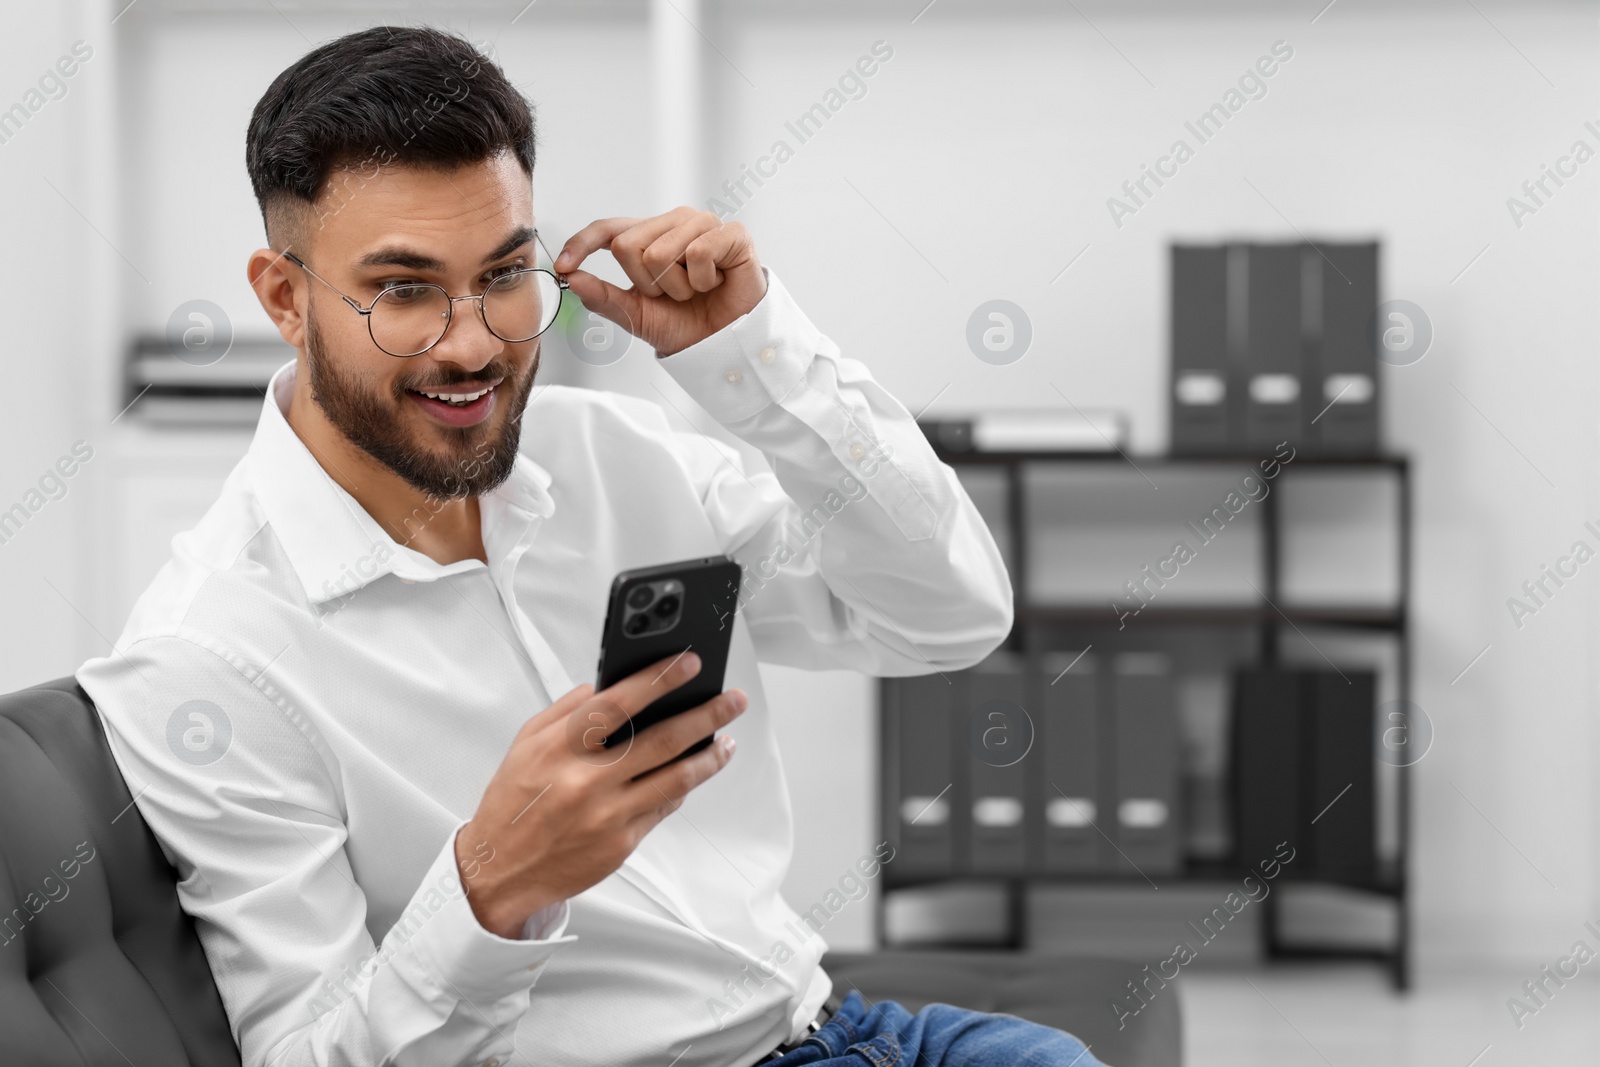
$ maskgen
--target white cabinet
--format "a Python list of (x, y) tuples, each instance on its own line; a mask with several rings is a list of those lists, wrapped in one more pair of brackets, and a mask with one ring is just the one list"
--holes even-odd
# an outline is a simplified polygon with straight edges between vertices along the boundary
[[(136, 600), (170, 556), (171, 538), (197, 523), (217, 497), (227, 476), (247, 450), (254, 427), (206, 429), (163, 429), (134, 424), (122, 426), (97, 449), (98, 507), (85, 543), (92, 547), (90, 588), (94, 591), (93, 618), (106, 639), (116, 640)], [(85, 649), (86, 656), (104, 654), (104, 646)], [(89, 633), (92, 644), (103, 645), (101, 639)]]

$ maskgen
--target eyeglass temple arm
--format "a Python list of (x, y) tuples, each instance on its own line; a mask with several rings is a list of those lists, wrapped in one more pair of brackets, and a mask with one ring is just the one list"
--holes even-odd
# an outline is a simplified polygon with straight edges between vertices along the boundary
[(551, 272), (557, 280), (560, 289), (565, 290), (571, 288), (565, 275), (554, 271), (555, 256), (551, 255), (537, 228), (534, 232), (535, 239), (539, 246), (545, 253), (551, 264)]
[(286, 251), (281, 254), (300, 267), (309, 275), (329, 288), (354, 310), (363, 315), (370, 315), (370, 309), (363, 308), (355, 301), (340, 291), (330, 283), (323, 279), (297, 256), (290, 252)]

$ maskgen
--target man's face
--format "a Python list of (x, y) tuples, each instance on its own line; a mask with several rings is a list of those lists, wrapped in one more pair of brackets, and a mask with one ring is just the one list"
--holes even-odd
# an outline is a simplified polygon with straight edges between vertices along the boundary
[[(419, 490), (442, 498), (480, 495), (504, 481), (514, 467), (521, 417), (537, 372), (539, 341), (508, 343), (487, 330), (475, 301), (456, 301), (448, 332), (431, 350), (409, 358), (396, 358), (375, 345), (365, 320), (325, 286), (310, 277), (306, 325), (307, 368), (314, 401), (340, 433)], [(305, 249), (294, 250), (324, 279), (366, 308), (386, 288), (423, 281), (441, 286), (452, 296), (476, 295), (507, 268), (536, 266), (530, 182), (513, 156), (506, 154), (447, 172), (407, 167), (383, 167), (374, 178), (335, 174), (311, 224)], [(465, 405), (427, 397), (425, 393), (466, 395), (488, 390)]]

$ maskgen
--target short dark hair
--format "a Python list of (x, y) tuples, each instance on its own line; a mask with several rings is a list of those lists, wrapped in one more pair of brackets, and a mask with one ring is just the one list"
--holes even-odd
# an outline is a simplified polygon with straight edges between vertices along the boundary
[(535, 161), (536, 133), (533, 105), (511, 84), (499, 66), (459, 35), (424, 27), (377, 26), (335, 39), (309, 52), (275, 79), (254, 109), (247, 131), (246, 166), (271, 241), (299, 225), (291, 215), (298, 203), (310, 211), (337, 170), (389, 163), (445, 169), (478, 162), (509, 150), (531, 178)]

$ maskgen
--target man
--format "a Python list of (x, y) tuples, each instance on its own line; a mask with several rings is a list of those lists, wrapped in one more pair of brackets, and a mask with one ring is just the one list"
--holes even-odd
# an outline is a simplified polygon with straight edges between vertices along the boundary
[[(1019, 1020), (936, 1007), (918, 1014), (835, 995), (818, 961), (824, 947), (779, 895), (793, 834), (783, 774), (756, 660), (896, 676), (977, 663), (1008, 634), (1013, 600), (996, 546), (950, 469), (937, 461), (904, 408), (814, 328), (758, 258), (744, 227), (684, 208), (655, 218), (598, 220), (569, 239), (553, 265), (585, 305), (652, 345), (661, 366), (729, 430), (765, 452), (777, 474), (745, 474), (737, 452), (704, 436), (673, 432), (659, 407), (613, 394), (535, 384), (541, 333), (561, 298), (554, 276), (535, 274), (532, 111), (497, 68), (456, 36), (383, 26), (322, 45), (282, 74), (254, 109), (246, 159), (271, 246), (250, 255), (249, 282), (297, 358), (274, 375), (249, 453), (137, 605), (113, 653), (80, 670), (143, 813), (175, 865), (246, 1064), (706, 1064), (859, 1062), (848, 1046), (876, 1062), (1094, 1064), (1075, 1038)], [(621, 757), (592, 743), (699, 669), (691, 651), (597, 693), (589, 683), (611, 578), (621, 569), (725, 553), (745, 569), (723, 695), (636, 735)], [(624, 291), (580, 268), (597, 251), (612, 254), (633, 283)], [(720, 742), (668, 767), (666, 760), (715, 730)]]

